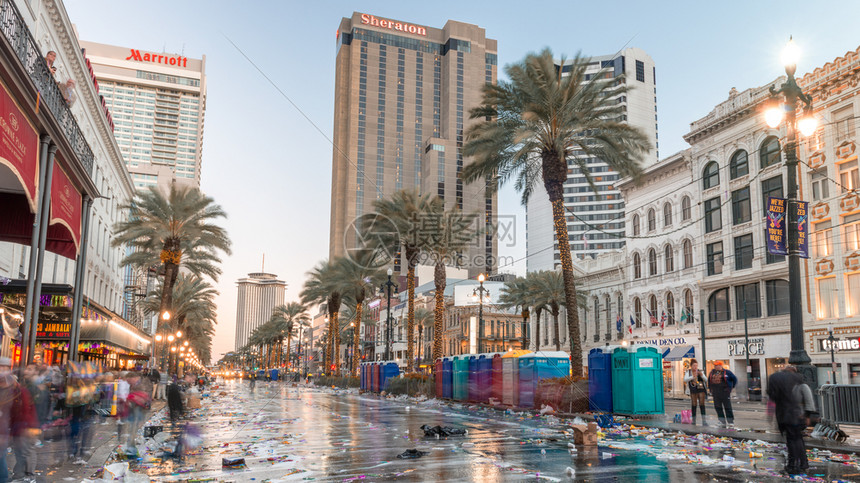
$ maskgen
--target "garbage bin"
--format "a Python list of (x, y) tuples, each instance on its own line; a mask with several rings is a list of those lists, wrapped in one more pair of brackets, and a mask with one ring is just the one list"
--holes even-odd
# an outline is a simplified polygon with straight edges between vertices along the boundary
[(468, 382), (469, 384), (469, 355), (459, 355), (453, 357), (453, 382), (452, 391), (453, 399), (459, 401), (464, 401), (468, 399), (469, 391)]
[(500, 402), (502, 401), (503, 393), (503, 378), (502, 355), (501, 353), (494, 353), (492, 359), (492, 366), (491, 385), (490, 396)]
[(382, 363), (381, 376), (380, 391), (388, 391), (388, 383), (391, 378), (398, 377), (400, 373), (398, 363), (391, 361)]
[(502, 355), (502, 403), (509, 406), (517, 407), (519, 399), (518, 374), (518, 358), (531, 352), (527, 350), (513, 350)]
[(442, 360), (443, 397), (447, 399), (453, 399), (453, 361), (451, 357), (444, 357)]
[(436, 398), (443, 398), (443, 363), (441, 358), (436, 359), (434, 366), (434, 372), (435, 394)]
[(567, 353), (559, 351), (530, 353), (522, 356), (518, 359), (519, 381), (519, 407), (534, 408), (539, 381), (543, 379), (568, 377), (570, 373), (570, 359)]
[(589, 398), (589, 409), (592, 411), (612, 412), (613, 408), (612, 401), (612, 352), (617, 346), (605, 346), (607, 347), (595, 348), (590, 351), (588, 356)]
[(662, 355), (659, 348), (653, 345), (637, 345), (628, 348), (620, 347), (614, 349), (612, 353), (612, 372), (611, 376), (613, 409), (614, 413), (633, 415), (664, 414), (664, 391), (662, 373)]
[(478, 402), (479, 400), (477, 379), (478, 371), (478, 361), (479, 355), (468, 355), (468, 386), (467, 399), (471, 402)]

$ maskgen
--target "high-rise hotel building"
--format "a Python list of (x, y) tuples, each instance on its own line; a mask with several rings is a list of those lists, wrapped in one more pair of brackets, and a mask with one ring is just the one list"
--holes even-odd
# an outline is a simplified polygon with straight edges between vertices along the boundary
[[(482, 182), (465, 185), (459, 176), (467, 161), (463, 156), (464, 129), (470, 124), (469, 111), (482, 101), (482, 86), (497, 80), (497, 41), (486, 37), (485, 30), (477, 26), (450, 20), (441, 29), (390, 19), (367, 13), (353, 13), (352, 17), (341, 19), (337, 40), (330, 248), (330, 256), (341, 256), (356, 245), (355, 230), (357, 218), (374, 213), (373, 202), (399, 190), (414, 189), (443, 198), (447, 209), (457, 207), (468, 213), (479, 213), (482, 225), (495, 222), (497, 211), (496, 195), (487, 193)], [(473, 243), (463, 262), (472, 274), (495, 271), (497, 244), (491, 230), (484, 230), (479, 240)], [(394, 271), (405, 270), (405, 262), (395, 255)]]
[(255, 329), (269, 320), (275, 307), (284, 304), (285, 297), (286, 283), (273, 274), (261, 272), (249, 273), (247, 278), (238, 279), (238, 289), (235, 344), (235, 351), (246, 345), (251, 334)]
[(98, 83), (98, 89), (111, 114), (115, 126), (114, 134), (134, 183), (137, 189), (153, 186), (167, 187), (173, 181), (200, 187), (204, 118), (206, 99), (205, 55), (200, 59), (189, 58), (179, 54), (156, 53), (137, 49), (80, 41)]
[[(625, 244), (625, 205), (620, 192), (615, 186), (620, 176), (600, 159), (591, 157), (587, 162), (597, 189), (596, 194), (577, 167), (570, 167), (564, 189), (569, 241), (572, 254), (576, 259), (621, 249)], [(643, 168), (656, 164), (659, 154), (656, 79), (656, 70), (654, 62), (646, 52), (637, 48), (628, 48), (612, 55), (592, 57), (587, 70), (586, 80), (599, 73), (616, 78), (627, 86), (628, 91), (616, 99), (623, 107), (622, 120), (640, 129), (650, 141), (653, 149), (638, 161)], [(558, 245), (555, 238), (551, 206), (543, 185), (539, 183), (527, 204), (526, 211), (527, 271), (533, 271), (553, 269), (560, 264)], [(577, 157), (585, 155), (574, 153)]]

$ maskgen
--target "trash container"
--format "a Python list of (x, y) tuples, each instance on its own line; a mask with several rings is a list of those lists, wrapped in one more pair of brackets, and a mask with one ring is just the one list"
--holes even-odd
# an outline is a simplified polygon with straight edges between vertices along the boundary
[(398, 363), (391, 361), (382, 363), (381, 374), (380, 391), (387, 391), (388, 382), (391, 378), (398, 377), (400, 373)]
[(657, 346), (644, 344), (630, 347), (617, 347), (612, 352), (612, 367), (611, 374), (613, 410), (615, 413), (633, 415), (664, 414), (664, 391), (662, 373), (662, 355), (660, 350)]
[(460, 401), (464, 401), (468, 399), (469, 389), (468, 382), (469, 384), (469, 355), (460, 355), (452, 357), (453, 367), (452, 395), (454, 400)]
[(436, 359), (434, 366), (434, 372), (435, 394), (436, 398), (443, 398), (443, 363), (441, 358)]
[(468, 355), (468, 392), (467, 399), (471, 402), (478, 402), (479, 398), (477, 381), (478, 369), (478, 354)]
[(494, 398), (501, 403), (502, 402), (503, 382), (502, 353), (494, 353), (492, 359), (492, 368), (490, 397)]
[(452, 399), (453, 397), (453, 361), (451, 357), (446, 357), (442, 359), (443, 398)]
[(527, 350), (513, 350), (502, 355), (502, 403), (509, 406), (517, 407), (519, 398), (518, 375), (518, 360), (521, 356), (532, 352)]
[(519, 407), (534, 408), (537, 390), (541, 379), (568, 377), (570, 373), (570, 359), (567, 353), (559, 351), (530, 353), (522, 356), (518, 359), (519, 383)]
[(613, 408), (612, 401), (612, 351), (619, 346), (607, 346), (605, 347), (595, 348), (590, 351), (588, 356), (589, 398), (589, 409), (592, 411), (612, 412)]

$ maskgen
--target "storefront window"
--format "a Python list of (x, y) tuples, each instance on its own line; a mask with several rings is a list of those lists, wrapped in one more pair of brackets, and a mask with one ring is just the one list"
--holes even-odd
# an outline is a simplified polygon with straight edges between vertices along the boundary
[(849, 384), (860, 384), (860, 364), (849, 364)]
[[(815, 364), (819, 384), (834, 384), (832, 365), (828, 363), (829, 364)], [(836, 380), (835, 384), (842, 384), (841, 369), (841, 364), (837, 363), (836, 366)]]

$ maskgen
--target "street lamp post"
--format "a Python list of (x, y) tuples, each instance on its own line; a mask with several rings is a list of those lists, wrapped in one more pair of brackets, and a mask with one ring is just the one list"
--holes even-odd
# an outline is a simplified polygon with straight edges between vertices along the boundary
[(478, 279), (479, 283), (479, 287), (473, 290), (473, 297), (477, 297), (479, 302), (478, 327), (478, 352), (481, 353), (485, 352), (483, 340), (484, 336), (483, 306), (484, 297), (489, 295), (489, 290), (484, 288), (483, 284), (485, 280), (485, 274), (479, 274)]
[(836, 339), (834, 336), (834, 329), (831, 324), (828, 328), (829, 335), (828, 339), (831, 358), (832, 384), (837, 384), (837, 368), (835, 360), (835, 352), (837, 348), (836, 343)]
[[(778, 127), (785, 114), (786, 138), (785, 148), (787, 173), (787, 233), (789, 276), (789, 295), (791, 350), (788, 363), (796, 366), (806, 383), (814, 390), (817, 386), (817, 376), (815, 368), (810, 364), (811, 360), (805, 349), (803, 339), (803, 323), (798, 226), (798, 195), (797, 174), (798, 165), (797, 152), (797, 128), (805, 135), (811, 135), (815, 130), (815, 121), (812, 115), (811, 97), (803, 92), (797, 84), (794, 76), (799, 52), (797, 47), (791, 39), (781, 55), (787, 77), (786, 82), (777, 90), (771, 86), (771, 95), (778, 100), (781, 96), (785, 104), (766, 111), (766, 122), (772, 128)], [(798, 99), (805, 104), (804, 116), (798, 121), (797, 115)]]
[(387, 303), (386, 310), (387, 314), (386, 318), (385, 339), (385, 361), (391, 360), (391, 329), (392, 321), (391, 298), (391, 289), (397, 286), (392, 281), (393, 270), (390, 267), (387, 271), (388, 280), (382, 284), (382, 290), (387, 292)]

